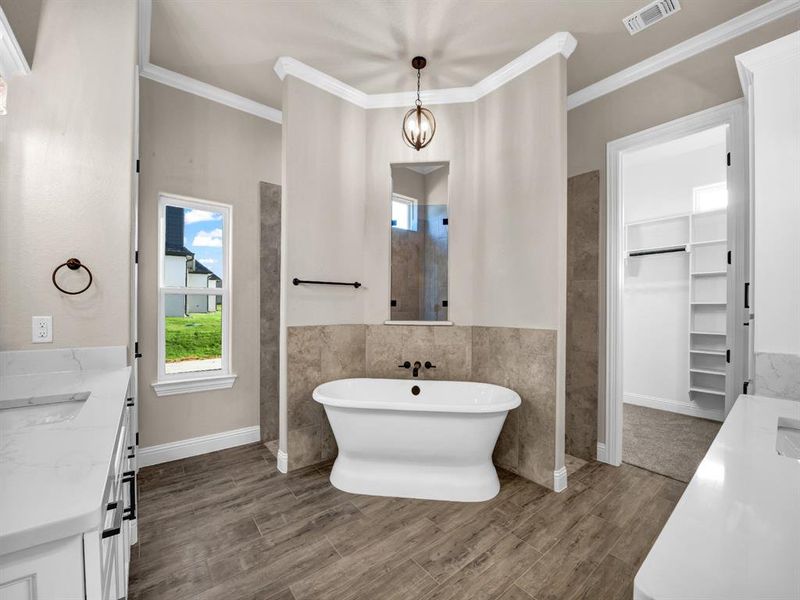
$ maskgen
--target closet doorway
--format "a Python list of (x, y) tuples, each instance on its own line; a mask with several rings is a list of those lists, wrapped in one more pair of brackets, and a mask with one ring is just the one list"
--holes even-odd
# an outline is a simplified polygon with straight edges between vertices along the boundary
[(744, 105), (736, 101), (613, 142), (608, 145), (608, 238), (606, 438), (610, 463), (627, 462), (686, 482), (690, 479), (743, 386), (746, 376), (745, 276), (747, 264), (746, 239), (747, 210)]

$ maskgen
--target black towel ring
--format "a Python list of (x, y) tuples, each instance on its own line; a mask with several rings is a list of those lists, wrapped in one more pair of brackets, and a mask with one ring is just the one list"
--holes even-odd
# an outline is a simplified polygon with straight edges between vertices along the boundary
[[(83, 293), (91, 286), (93, 279), (92, 273), (86, 265), (82, 264), (78, 258), (69, 258), (68, 260), (55, 268), (52, 275), (52, 281), (55, 287), (64, 294), (73, 295), (77, 295)], [(56, 281), (57, 272), (64, 266), (74, 271), (81, 268), (85, 269), (89, 277), (87, 284), (83, 288), (78, 291), (68, 291), (60, 287)]]

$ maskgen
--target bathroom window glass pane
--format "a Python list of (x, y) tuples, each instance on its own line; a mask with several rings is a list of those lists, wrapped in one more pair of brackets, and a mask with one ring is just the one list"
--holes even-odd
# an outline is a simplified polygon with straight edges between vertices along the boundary
[(225, 231), (226, 224), (223, 213), (212, 210), (167, 205), (164, 207), (163, 224), (164, 232), (163, 287), (216, 288), (223, 288), (223, 278)]
[(403, 197), (395, 194), (392, 199), (392, 228), (417, 231), (417, 207), (416, 202), (412, 199)]
[(222, 369), (223, 328), (222, 323), (223, 310), (222, 295), (198, 294), (176, 294), (164, 293), (164, 308), (165, 374), (190, 373), (204, 371), (218, 371)]

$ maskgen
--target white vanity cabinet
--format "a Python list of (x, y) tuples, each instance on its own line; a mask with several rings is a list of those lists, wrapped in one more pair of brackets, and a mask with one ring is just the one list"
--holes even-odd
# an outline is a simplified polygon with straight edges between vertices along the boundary
[[(130, 367), (125, 366), (125, 349), (109, 348), (49, 351), (45, 356), (40, 353), (0, 353), (0, 410), (0, 428), (3, 439), (0, 457), (0, 600), (116, 600), (126, 597), (131, 543), (135, 541), (136, 497), (136, 467), (135, 400), (130, 394)], [(38, 364), (45, 364), (48, 370), (37, 370)], [(77, 364), (73, 371), (63, 368)]]
[(130, 528), (135, 516), (135, 445), (131, 443), (129, 410), (126, 406), (122, 414), (113, 458), (109, 467), (103, 505), (106, 509), (97, 514), (97, 528), (63, 539), (39, 545), (0, 557), (0, 600), (44, 600), (59, 599), (116, 600), (127, 595), (128, 568), (130, 555)]

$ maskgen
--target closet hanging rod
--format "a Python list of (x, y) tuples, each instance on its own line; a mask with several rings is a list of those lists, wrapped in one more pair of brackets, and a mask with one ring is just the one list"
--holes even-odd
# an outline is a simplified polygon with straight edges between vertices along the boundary
[(296, 286), (302, 284), (328, 285), (349, 286), (353, 287), (357, 289), (361, 287), (361, 283), (357, 281), (353, 282), (341, 282), (327, 281), (305, 280), (294, 278), (291, 283)]
[(628, 256), (632, 257), (652, 255), (671, 253), (680, 252), (686, 252), (686, 245), (676, 247), (647, 250), (633, 251), (629, 252)]

